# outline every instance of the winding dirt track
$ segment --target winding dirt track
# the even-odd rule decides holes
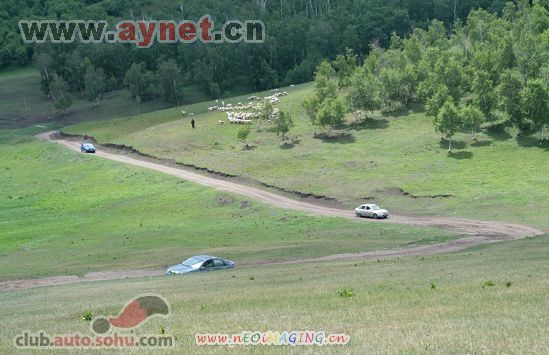
[[[316,258],[274,262],[266,261],[258,264],[287,264],[337,260],[358,258],[365,259],[370,258],[431,255],[462,250],[473,246],[505,240],[513,240],[545,234],[540,230],[527,226],[502,222],[484,221],[460,218],[440,217],[419,217],[392,215],[389,219],[383,221],[362,219],[366,223],[388,223],[440,228],[452,231],[465,237],[440,244],[358,253],[337,254]],[[352,211],[322,206],[302,201],[296,200],[257,188],[243,185],[237,183],[199,174],[191,171],[175,168],[125,155],[112,153],[99,150],[96,156],[161,172],[219,190],[239,194],[263,203],[286,209],[296,210],[315,215],[356,219]],[[88,274],[81,278],[74,276],[65,276],[26,280],[17,280],[0,282],[0,291],[87,281],[102,280],[161,275],[162,270],[134,270],[93,273]],[[69,149],[79,152],[80,143],[72,141],[52,138],[55,132],[45,132],[36,136],[40,139],[47,140],[62,145]]]

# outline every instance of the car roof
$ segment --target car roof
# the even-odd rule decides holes
[[[196,255],[198,256],[193,256],[193,258],[195,258],[199,260],[205,261],[211,259],[217,258],[217,257],[206,255]]]
[[[93,144],[91,143],[85,143],[81,144],[84,146],[88,146],[93,147]]]

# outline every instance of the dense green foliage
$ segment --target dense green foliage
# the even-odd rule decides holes
[[[392,31],[404,37],[415,27],[426,28],[430,19],[438,18],[448,27],[457,20],[465,18],[471,9],[481,7],[493,12],[501,12],[505,6],[502,0],[320,0],[280,1],[258,0],[203,1],[123,0],[72,0],[28,1],[3,0],[0,9],[0,67],[13,63],[24,64],[34,60],[40,69],[43,79],[42,86],[45,93],[49,93],[53,72],[69,84],[72,93],[98,102],[102,92],[128,86],[137,103],[148,100],[162,100],[178,105],[182,98],[181,86],[198,84],[209,97],[216,98],[231,87],[244,85],[254,89],[267,89],[284,84],[305,82],[312,79],[315,66],[324,58],[332,59],[349,48],[362,57],[368,53],[372,43],[389,47]],[[226,19],[260,19],[266,23],[267,40],[265,44],[175,45],[155,45],[146,51],[131,45],[84,45],[80,44],[24,46],[17,32],[18,19],[105,19],[114,24],[118,19],[189,19],[196,20],[205,14],[211,14],[218,25]],[[101,85],[90,80],[86,74],[101,71]],[[146,82],[146,87],[136,88],[138,82]],[[134,77],[138,68],[140,78]],[[387,80],[394,80],[393,76],[387,76]]]
[[[437,20],[432,21],[426,30],[418,28],[404,40],[394,33],[391,39],[390,48],[385,50],[375,45],[361,67],[356,67],[356,56],[348,50],[346,56],[340,55],[331,64],[325,61],[317,67],[315,94],[304,102],[304,108],[311,118],[319,120],[319,113],[325,113],[321,122],[338,121],[339,113],[333,110],[320,110],[324,102],[329,104],[340,97],[347,97],[347,111],[382,109],[387,112],[406,107],[413,101],[423,102],[428,116],[433,118],[435,129],[451,142],[451,138],[462,125],[471,126],[474,133],[483,122],[506,121],[524,132],[541,131],[544,139],[544,128],[548,124],[549,44],[549,13],[546,5],[536,1],[533,6],[523,3],[518,7],[507,2],[501,18],[483,10],[472,11],[464,24],[457,21],[450,34],[446,30],[443,23]]]

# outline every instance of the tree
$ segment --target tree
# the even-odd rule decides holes
[[[459,102],[462,96],[462,88],[464,84],[463,64],[457,60],[452,57],[448,58],[442,58],[438,60],[436,64],[434,73],[436,76],[436,82],[444,84],[448,89],[450,94],[453,98],[455,102]]]
[[[220,98],[221,94],[221,90],[220,85],[212,81],[209,81],[208,84],[208,88],[207,93],[208,97],[212,99],[216,99]],[[182,93],[181,96],[182,98]]]
[[[317,79],[315,90],[316,90],[316,95],[319,101],[322,102],[328,99],[332,99],[338,96],[338,88],[336,82],[324,76],[319,76]]]
[[[181,76],[181,73],[178,67],[174,62],[170,60],[161,63],[158,68],[158,73],[159,83],[161,90],[162,96],[167,102],[174,103],[179,106],[183,98],[183,88]]]
[[[141,63],[134,63],[127,71],[125,75],[125,82],[132,95],[137,99],[138,96],[143,101],[149,100],[153,98],[158,94],[157,78],[152,72],[145,69],[145,65],[142,61]]]
[[[237,133],[237,140],[244,143],[248,138],[251,132],[251,126],[247,124],[241,127],[240,127]],[[245,147],[247,148],[249,147],[248,143],[246,143]]]
[[[275,109],[273,103],[267,100],[266,100],[261,103],[261,104],[257,113],[258,117],[258,126],[257,128],[259,132],[263,129],[265,122],[269,121],[273,118],[273,114]]]
[[[95,69],[91,64],[87,69],[84,78],[84,89],[86,97],[90,100],[94,100],[94,111],[95,111],[99,102],[101,95],[105,92],[107,85],[105,74],[102,68]]]
[[[544,84],[541,80],[538,79],[529,81],[521,92],[522,105],[525,118],[529,120],[534,128],[541,130],[541,139],[544,140],[545,126],[549,124],[549,118],[548,109],[549,99],[547,90],[544,86]]]
[[[282,139],[284,140],[286,139],[285,135],[289,132],[290,128],[293,126],[293,122],[289,113],[283,111],[279,111],[276,117],[273,121],[273,126],[272,128],[274,132],[278,135],[282,135]]]
[[[483,70],[478,70],[473,81],[472,86],[472,90],[473,102],[476,107],[478,107],[487,119],[489,119],[493,116],[491,114],[496,102],[496,98],[492,80],[490,78],[490,74]]]
[[[416,91],[417,78],[412,66],[411,65],[407,65],[402,68],[398,67],[394,68],[389,68],[381,71],[380,79],[379,81],[381,85],[381,94],[385,107],[389,108],[389,109],[394,107],[395,103],[400,103],[407,107],[410,100],[414,95]]]
[[[341,97],[333,98],[324,101],[320,106],[314,122],[317,125],[323,127],[328,127],[328,136],[331,136],[332,129],[340,126],[343,122],[345,111],[345,106],[343,101]]]
[[[314,95],[304,100],[302,104],[308,117],[309,117],[313,125],[326,126],[329,120],[326,113],[332,109],[332,102],[335,100],[341,101],[338,97],[338,87],[335,81],[336,75],[335,71],[328,61],[322,61],[317,68],[315,80],[315,90]],[[338,103],[336,109],[343,108],[343,116],[344,114],[344,105]],[[324,108],[323,118],[320,120],[320,110]]]
[[[125,75],[125,82],[128,88],[133,96],[141,96],[144,91],[144,87],[146,84],[143,77],[142,73],[145,71],[145,67],[144,63],[134,63],[127,71]]]
[[[50,74],[55,74],[55,71],[53,69],[53,59],[49,54],[45,53],[40,53],[35,56],[35,62],[37,66],[41,76],[41,89],[44,94],[48,94],[50,90],[49,88],[50,82]]]
[[[516,66],[516,57],[514,52],[513,41],[511,36],[506,36],[503,42],[503,47],[501,51],[500,58],[500,65],[502,69],[511,69]]]
[[[69,86],[67,82],[62,78],[54,74],[50,76],[51,80],[49,87],[49,94],[54,103],[54,107],[62,110],[66,116],[69,112],[69,108],[72,104],[72,100],[71,96],[69,92]]]
[[[302,104],[306,114],[309,118],[312,124],[314,125],[315,123],[317,118],[317,114],[321,103],[320,102],[316,94],[312,96],[305,99],[304,100]]]
[[[267,121],[271,119],[272,114],[274,110],[274,104],[267,100],[265,100],[261,105],[259,109],[258,116],[259,119],[263,121]]]
[[[460,111],[461,121],[465,124],[471,126],[473,136],[477,133],[477,129],[484,120],[484,117],[481,111],[476,107],[472,105],[467,105],[462,107]]]
[[[337,75],[339,88],[343,88],[350,85],[350,78],[356,68],[357,64],[357,56],[352,49],[346,48],[346,55],[338,55],[333,63],[333,67],[335,68]]]
[[[451,97],[449,94],[448,88],[444,85],[440,85],[435,92],[433,96],[428,99],[425,107],[427,116],[433,117],[433,118],[437,117],[439,112],[442,107]]]
[[[519,128],[522,127],[522,115],[521,96],[520,94],[523,87],[521,74],[515,69],[511,70],[507,69],[501,75],[500,80],[500,84],[498,85],[497,92],[499,98],[499,102],[503,110],[508,116],[512,123]]]
[[[435,130],[447,139],[449,140],[449,153],[452,149],[452,138],[458,129],[462,124],[459,112],[452,98],[449,98],[444,104],[441,108],[438,114],[435,118],[433,122],[434,122]]]
[[[367,72],[365,68],[358,68],[351,77],[347,98],[350,108],[356,111],[368,111],[373,112],[373,111],[381,108],[381,102],[379,89],[379,85],[375,77],[371,74]]]
[[[278,75],[275,69],[274,70],[264,58],[260,58],[257,60],[257,64],[250,67],[251,76],[251,80],[253,84],[255,89],[262,90],[273,88],[278,86]]]

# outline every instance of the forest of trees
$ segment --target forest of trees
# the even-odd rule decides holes
[[[432,117],[435,128],[448,142],[451,151],[452,138],[458,129],[469,127],[473,136],[482,123],[504,122],[515,127],[521,132],[541,131],[542,141],[545,137],[545,129],[549,124],[549,14],[547,5],[538,1],[531,5],[527,2],[519,4],[507,3],[500,16],[483,10],[472,10],[465,22],[456,21],[449,32],[441,21],[432,20],[427,29],[416,28],[404,39],[393,32],[388,49],[383,49],[373,42],[369,55],[363,60],[349,49],[331,62],[323,61],[316,69],[315,94],[304,102],[304,109],[314,124],[330,129],[341,125],[345,112],[355,112],[357,119],[364,118],[368,112],[377,110],[392,111],[407,107],[413,102],[424,104],[427,116]]]
[[[2,0],[0,8],[0,68],[34,62],[42,74],[42,91],[49,95],[59,109],[66,110],[71,94],[86,97],[97,105],[104,92],[127,87],[137,102],[152,100],[163,100],[176,105],[183,99],[182,86],[197,85],[211,98],[216,98],[232,87],[240,85],[255,90],[269,89],[280,85],[301,83],[313,79],[315,68],[325,58],[332,60],[349,48],[361,62],[372,48],[384,48],[397,45],[391,37],[391,32],[403,38],[411,34],[414,28],[427,29],[433,19],[438,19],[437,28],[427,31],[427,36],[442,35],[447,29],[465,19],[471,9],[484,8],[483,16],[503,15],[507,8],[503,0],[229,0],[183,0],[178,2],[154,0]],[[105,19],[113,24],[122,19],[154,19],[195,20],[209,13],[218,24],[228,19],[262,19],[266,25],[267,41],[262,44],[219,44],[215,45],[193,44],[157,44],[146,50],[127,44],[103,44],[99,45],[63,44],[23,45],[16,25],[20,19]],[[393,80],[389,74],[384,80]]]

